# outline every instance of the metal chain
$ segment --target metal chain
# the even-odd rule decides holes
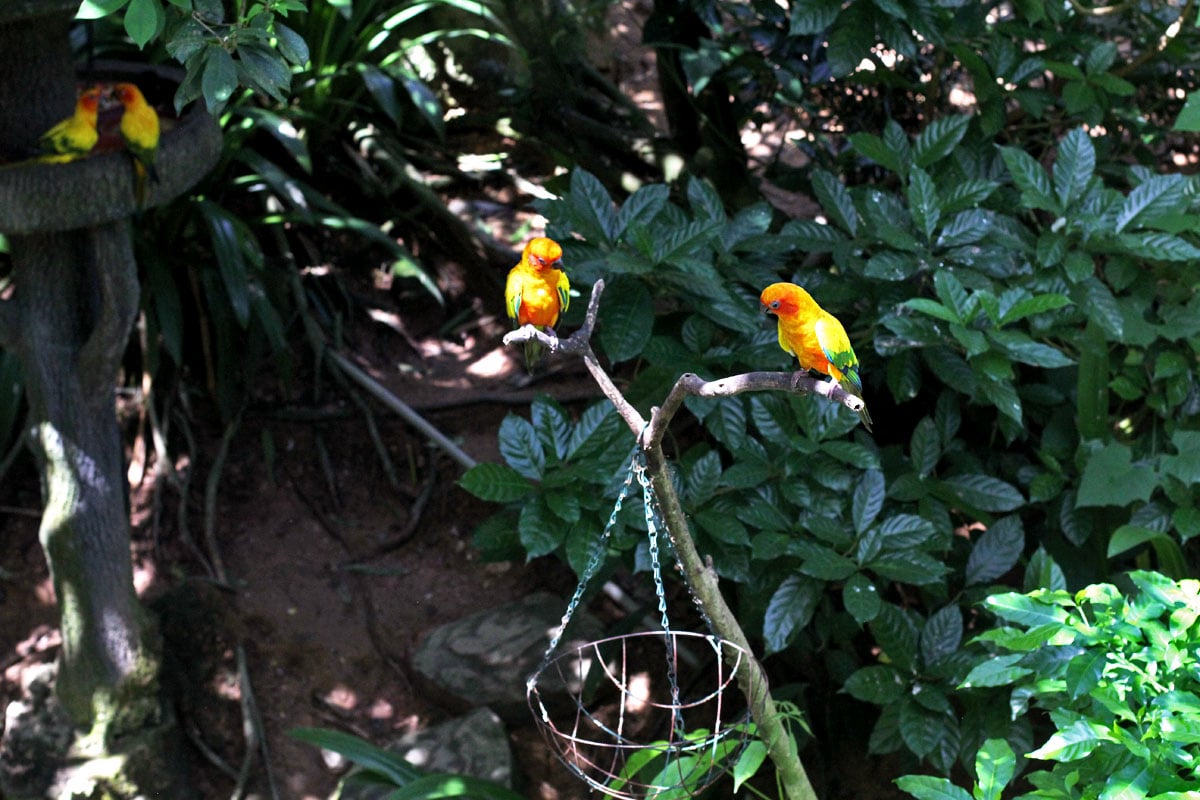
[[[631,491],[634,477],[637,472],[639,463],[644,463],[640,448],[635,445],[623,484],[599,541],[595,547],[557,629],[551,639],[538,668],[527,681],[527,685],[531,687],[550,661],[551,657],[582,599],[587,586],[603,562],[607,549],[607,545],[624,501]]]
[[[639,449],[636,455],[635,470],[643,492],[644,511],[653,579],[661,616],[661,624],[663,629],[669,687],[671,695],[672,727],[681,734],[685,729],[680,701],[680,690],[677,676],[675,639],[671,630],[667,608],[666,592],[662,574],[658,542],[661,516],[658,511],[651,482],[646,473],[646,464],[643,452]]]

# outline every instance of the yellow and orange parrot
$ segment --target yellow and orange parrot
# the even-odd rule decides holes
[[[43,155],[38,159],[44,162],[64,163],[86,156],[94,147],[98,139],[97,122],[101,91],[99,87],[91,87],[83,92],[78,98],[73,115],[57,123],[39,137],[38,144]]]
[[[768,313],[775,314],[778,319],[778,340],[781,348],[798,359],[801,369],[811,369],[829,376],[847,392],[862,400],[863,394],[858,361],[844,328],[839,320],[820,306],[806,290],[794,284],[781,282],[770,285],[760,294],[760,301]],[[859,414],[866,429],[870,432],[872,420],[864,404]]]
[[[136,176],[135,195],[138,207],[142,207],[145,197],[147,176],[157,184],[158,178],[155,163],[160,133],[159,117],[153,107],[148,104],[139,88],[132,83],[122,82],[114,85],[113,92],[123,107],[119,130],[126,147],[133,157]]]
[[[517,328],[530,324],[542,329],[553,329],[562,313],[568,309],[570,284],[566,275],[560,268],[562,249],[558,243],[549,238],[537,237],[526,243],[520,262],[510,270],[507,277],[505,297],[507,314]],[[541,343],[529,339],[525,344],[526,367],[531,373],[544,348]]]

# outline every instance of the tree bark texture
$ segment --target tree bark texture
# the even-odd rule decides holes
[[[137,311],[138,283],[127,222],[71,232],[10,237],[19,325],[15,348],[23,368],[30,411],[29,438],[41,469],[45,507],[40,533],[60,607],[63,642],[57,685],[58,697],[76,725],[86,731],[103,711],[103,698],[117,699],[153,680],[153,657],[145,644],[146,618],[134,592],[122,445],[116,420],[113,390],[121,355]]]

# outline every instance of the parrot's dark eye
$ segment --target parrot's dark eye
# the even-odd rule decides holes
[[[780,306],[780,301],[777,300],[770,303],[769,306],[772,309],[778,309]]]
[[[545,266],[545,259],[540,256],[534,255],[533,260],[540,266]]]

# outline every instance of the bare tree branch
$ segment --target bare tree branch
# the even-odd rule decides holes
[[[646,458],[646,470],[685,579],[710,620],[714,634],[740,647],[747,657],[738,670],[737,679],[760,735],[777,770],[788,800],[818,800],[795,747],[774,704],[764,670],[753,654],[749,641],[723,596],[716,571],[704,564],[691,536],[689,525],[669,473],[661,444],[667,425],[687,396],[722,397],[749,391],[777,390],[803,394],[818,394],[858,411],[863,400],[846,394],[839,386],[813,377],[804,372],[788,373],[752,372],[707,382],[691,372],[680,376],[661,408],[654,409],[649,427],[634,407],[627,401],[599,363],[589,343],[604,285],[602,280],[595,283],[584,326],[565,341],[527,325],[504,336],[505,345],[536,339],[552,351],[580,353],[594,379],[638,438]]]

